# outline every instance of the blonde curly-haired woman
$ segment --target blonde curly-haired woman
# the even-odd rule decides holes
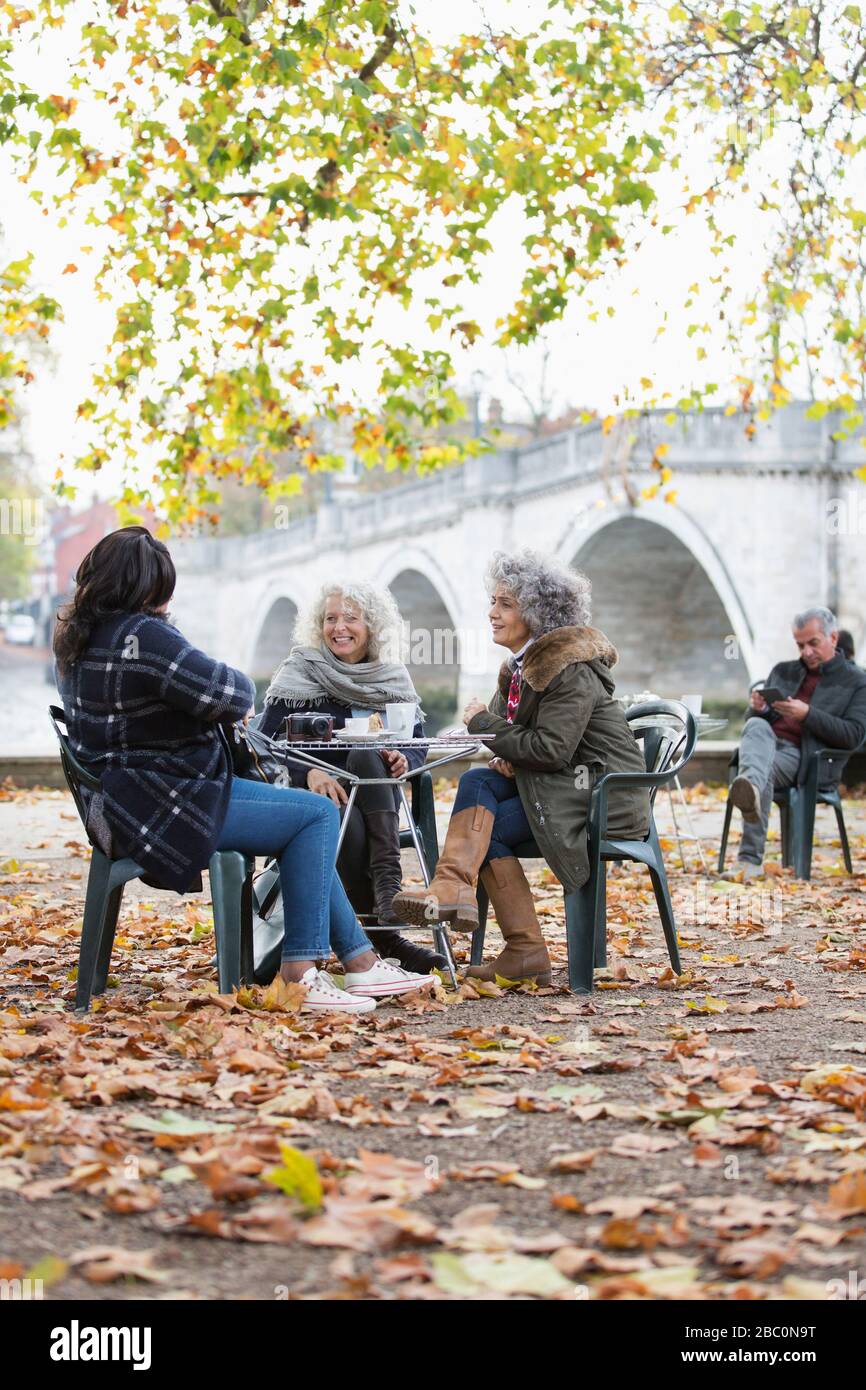
[[[401,615],[390,592],[367,583],[326,583],[296,625],[296,643],[274,676],[266,694],[262,730],[273,737],[279,735],[288,714],[315,711],[333,716],[335,729],[343,727],[347,718],[384,713],[386,703],[418,703],[418,696],[405,665],[392,657],[401,626]],[[412,972],[427,973],[446,964],[443,956],[393,930],[398,922],[391,905],[402,884],[396,790],[382,785],[359,788],[355,812],[350,816],[336,867],[355,911],[366,914],[372,909],[377,921],[368,930],[377,950]],[[333,749],[320,759],[364,777],[381,777],[383,762],[390,776],[397,777],[425,761],[422,750]],[[296,774],[306,788],[331,799],[342,810],[348,798],[342,783],[319,768]],[[413,736],[423,736],[420,712]]]

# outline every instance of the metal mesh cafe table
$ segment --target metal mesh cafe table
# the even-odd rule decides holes
[[[405,815],[425,887],[430,883],[430,875],[418,827],[413,817],[407,793],[407,786],[411,779],[461,758],[473,757],[485,744],[491,743],[495,735],[448,735],[412,738],[386,731],[369,737],[339,737],[339,730],[331,740],[302,740],[281,742],[280,747],[289,759],[326,772],[332,777],[349,783],[348,799],[342,817],[337,849],[338,854],[344,838],[348,819],[355,805],[358,789],[363,786],[384,785],[393,787],[397,790],[401,807]],[[354,747],[376,751],[394,751],[423,750],[429,759],[431,751],[441,754],[396,777],[389,776],[383,767],[382,777],[361,776],[324,760],[320,755],[326,752],[350,752]],[[451,943],[443,923],[430,923],[438,949],[445,955],[452,984],[456,986],[457,978]]]

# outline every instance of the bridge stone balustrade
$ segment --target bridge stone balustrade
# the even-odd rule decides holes
[[[861,644],[866,640],[866,485],[854,473],[866,463],[862,439],[833,440],[837,418],[808,419],[803,402],[778,411],[748,439],[744,414],[710,410],[695,415],[654,412],[622,427],[632,440],[622,449],[622,436],[595,423],[519,449],[504,449],[381,493],[323,506],[313,515],[283,526],[284,511],[275,506],[273,527],[253,536],[197,539],[174,544],[179,577],[174,613],[181,629],[206,649],[263,679],[288,647],[296,613],[326,581],[357,577],[391,587],[402,607],[416,681],[453,690],[460,705],[471,694],[489,695],[503,653],[489,641],[484,570],[492,551],[527,545],[585,570],[593,582],[593,623],[604,629],[619,651],[618,688],[736,698],[776,660],[793,653],[789,619],[801,607],[828,603]],[[658,477],[651,459],[662,444],[676,502],[639,497]]]

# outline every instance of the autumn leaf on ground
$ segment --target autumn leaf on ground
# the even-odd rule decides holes
[[[618,1135],[611,1147],[611,1152],[620,1156],[637,1158],[679,1146],[680,1141],[675,1137],[639,1132]]]
[[[449,1252],[438,1252],[431,1257],[434,1283],[445,1292],[455,1295],[475,1296],[485,1292],[504,1296],[525,1294],[545,1298],[550,1298],[570,1291],[574,1286],[548,1261],[517,1254],[501,1254],[478,1252],[460,1255]]]
[[[725,1000],[706,995],[702,1001],[685,1000],[687,1009],[697,1014],[712,1014],[725,1012],[729,1006]]]
[[[147,1282],[162,1283],[170,1279],[168,1273],[153,1268],[153,1254],[148,1251],[134,1251],[117,1247],[91,1247],[73,1254],[69,1260],[70,1267],[77,1269],[91,1282],[104,1283],[130,1278]]]
[[[866,1173],[862,1170],[845,1175],[828,1189],[828,1208],[840,1215],[858,1214],[866,1212]]]
[[[322,1205],[323,1193],[321,1179],[315,1162],[310,1156],[291,1146],[284,1144],[280,1146],[281,1165],[268,1171],[263,1175],[266,1181],[272,1183],[288,1195],[297,1197],[305,1206],[312,1210],[318,1209]]]
[[[595,1149],[590,1150],[576,1151],[562,1154],[551,1160],[549,1166],[553,1171],[565,1173],[572,1173],[584,1171],[590,1167],[601,1150]]]

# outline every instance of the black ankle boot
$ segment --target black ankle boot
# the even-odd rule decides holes
[[[379,923],[384,926],[399,925],[399,920],[392,910],[393,899],[402,887],[402,875],[399,838],[399,816],[396,810],[390,811],[366,811],[364,817],[369,857],[369,868],[373,897],[373,909]]]
[[[403,968],[412,972],[422,974],[430,974],[434,969],[445,970],[447,963],[444,956],[394,931],[368,928],[367,933],[375,950],[384,958],[396,959]]]

